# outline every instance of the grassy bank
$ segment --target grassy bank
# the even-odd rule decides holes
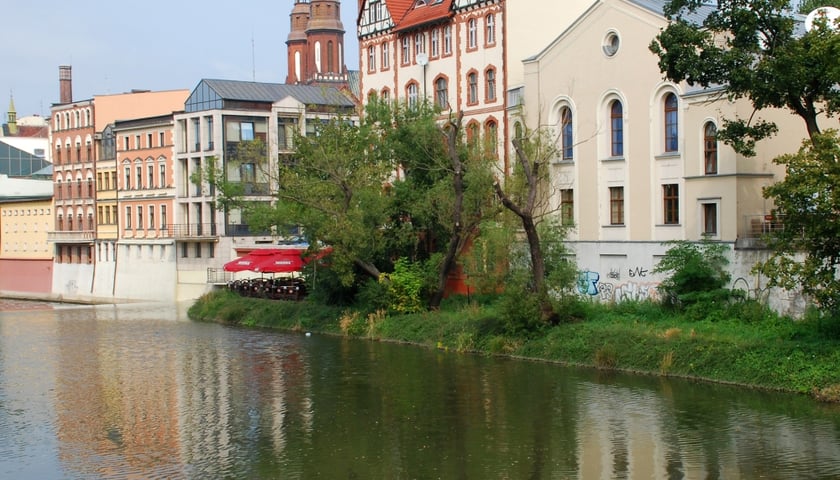
[[[379,314],[364,315],[344,309],[307,302],[289,302],[244,298],[225,290],[201,297],[189,310],[190,318],[201,321],[213,321],[234,325],[346,335],[379,340],[400,341],[464,352],[507,355],[579,365],[739,384],[747,386],[807,394],[824,401],[840,402],[840,342],[827,338],[819,322],[798,321],[768,316],[759,321],[744,321],[746,317],[694,320],[668,312],[651,303],[630,303],[615,305],[583,304],[585,320],[518,334],[509,332],[498,318],[494,302],[478,304],[462,300],[446,303],[440,311],[398,316]]]

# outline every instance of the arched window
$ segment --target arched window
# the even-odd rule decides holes
[[[418,85],[415,81],[407,85],[406,91],[408,102],[409,107],[413,107],[417,105],[418,97]]]
[[[573,147],[574,143],[573,138],[573,118],[571,109],[568,107],[563,107],[561,110],[561,126],[560,130],[561,140],[561,158],[564,160],[573,160]]]
[[[334,66],[334,47],[332,41],[328,41],[327,46],[327,73],[334,73],[339,70]],[[375,68],[375,55],[374,58],[374,64],[373,68]]]
[[[677,108],[678,104],[676,95],[673,93],[668,93],[665,98],[664,105],[664,130],[665,150],[667,152],[674,152],[678,151],[678,112]]]
[[[490,68],[485,71],[486,89],[486,101],[495,101],[496,97],[496,92],[495,94],[496,86],[496,78],[495,69]]]
[[[467,125],[466,132],[467,142],[474,145],[477,140],[478,140],[479,136],[479,126],[477,122],[473,121]]]
[[[61,157],[61,145],[59,144],[60,145],[56,145],[55,152],[55,159],[54,163],[57,165],[61,165],[62,158]]]
[[[497,157],[498,151],[498,129],[497,124],[495,120],[489,120],[485,125],[485,129],[486,145],[488,152]]]
[[[621,102],[619,100],[614,100],[611,104],[610,113],[611,156],[618,157],[623,155],[623,110]]]
[[[716,126],[711,122],[707,122],[704,127],[704,166],[705,174],[709,175],[718,173],[718,158],[716,132]]]
[[[439,107],[444,109],[448,107],[448,83],[445,77],[439,77],[435,82],[435,104]]]
[[[478,103],[478,78],[477,73],[472,72],[467,75],[468,87],[468,94],[467,103],[471,105]]]
[[[388,88],[384,88],[381,92],[381,97],[382,101],[386,103],[390,101],[390,91]]]

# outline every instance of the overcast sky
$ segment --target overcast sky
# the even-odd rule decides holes
[[[50,106],[59,98],[58,65],[72,65],[74,100],[90,99],[95,95],[121,93],[136,89],[164,90],[193,89],[202,78],[209,78],[284,83],[287,74],[286,45],[294,0],[147,0],[143,2],[88,0],[43,0],[39,1],[4,1],[0,7],[0,23],[3,45],[0,49],[0,123],[6,123],[10,94],[13,95],[18,118],[36,114],[49,117]],[[358,70],[358,46],[355,23],[357,0],[345,0],[341,3],[347,68]]]

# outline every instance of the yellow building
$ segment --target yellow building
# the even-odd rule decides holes
[[[53,230],[53,191],[52,182],[48,180],[12,179],[0,174],[0,235],[0,291],[49,293],[51,289],[53,249],[47,241],[47,231]]]

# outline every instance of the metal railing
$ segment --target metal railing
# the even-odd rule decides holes
[[[217,228],[215,223],[192,223],[188,224],[173,224],[167,225],[166,232],[166,236],[170,236],[177,239],[198,238],[210,238],[218,236]]]
[[[783,218],[777,216],[760,214],[754,214],[752,215],[745,215],[744,230],[740,237],[750,239],[760,239],[766,235],[784,230]]]
[[[55,243],[67,243],[92,242],[95,238],[95,230],[86,230],[82,231],[47,231],[47,241]]]
[[[221,268],[207,268],[207,284],[226,284],[234,279],[233,272],[228,272]]]

